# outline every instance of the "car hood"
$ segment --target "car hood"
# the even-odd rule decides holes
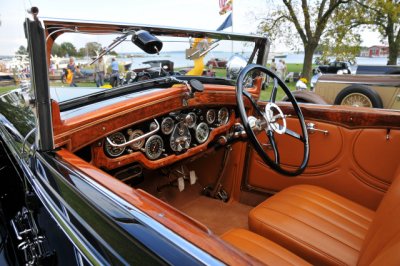
[[[52,99],[60,103],[64,101],[65,101],[80,97],[94,93],[106,90],[110,90],[106,88],[88,87],[51,87],[50,90],[51,99]]]

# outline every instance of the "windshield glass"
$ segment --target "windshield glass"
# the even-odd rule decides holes
[[[127,36],[114,34],[110,35],[100,34],[72,33],[66,32],[56,39],[51,50],[49,69],[51,96],[60,103],[100,91],[124,88],[140,83],[144,83],[150,80],[170,76],[200,76],[210,79],[210,84],[213,78],[221,78],[228,81],[235,80],[237,75],[228,74],[226,69],[229,61],[233,56],[242,58],[245,65],[252,58],[251,64],[257,61],[257,53],[252,57],[255,46],[255,41],[235,41],[210,38],[181,37],[161,35],[151,35],[162,43],[162,47],[159,53],[148,54],[131,41],[135,33]],[[119,40],[124,37],[121,42],[114,46],[115,40]],[[103,51],[109,51],[103,55]]]

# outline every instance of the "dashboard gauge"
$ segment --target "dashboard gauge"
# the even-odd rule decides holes
[[[106,138],[105,143],[105,151],[108,156],[115,157],[119,156],[125,151],[125,147],[115,147],[110,144]],[[117,132],[112,134],[107,137],[113,144],[122,144],[126,142],[126,139],[123,133],[119,132]]]
[[[177,123],[171,135],[170,140],[170,148],[175,152],[180,152],[190,147],[191,139],[191,135],[188,127],[184,121]]]
[[[137,130],[131,131],[133,130],[128,130],[129,140],[129,141],[133,139],[137,138],[143,135],[144,134],[142,130]],[[145,143],[145,139],[144,138],[142,139],[134,142],[129,146],[134,150],[138,150],[143,147],[144,143]]]
[[[153,135],[146,141],[145,148],[145,153],[148,158],[152,160],[157,159],[162,153],[164,149],[164,145],[163,141],[161,137],[157,135]]]
[[[174,122],[172,118],[168,117],[164,119],[163,120],[161,124],[161,130],[163,134],[167,135],[171,134],[174,128]]]
[[[193,112],[188,113],[185,117],[185,121],[188,127],[190,128],[194,128],[196,124],[196,114]]]
[[[157,127],[157,123],[153,121],[153,122],[150,123],[149,130],[152,131],[156,129]]]
[[[211,109],[207,111],[206,116],[206,120],[208,124],[211,124],[215,122],[216,117],[216,113],[215,109]]]
[[[218,112],[218,116],[217,120],[220,125],[224,125],[228,123],[229,117],[229,112],[227,108],[225,107],[221,108]]]
[[[206,123],[202,122],[196,128],[196,130],[195,135],[196,139],[200,144],[205,142],[208,138],[210,133],[208,125]]]

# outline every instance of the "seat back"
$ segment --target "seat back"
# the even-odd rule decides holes
[[[365,239],[363,245],[358,262],[358,265],[400,265],[400,166],[398,166],[395,176],[393,180],[392,184],[382,200],[377,210],[373,221]]]

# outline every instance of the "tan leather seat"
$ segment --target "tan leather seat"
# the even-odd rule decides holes
[[[262,262],[268,265],[311,265],[294,254],[269,240],[263,237],[244,229],[233,229],[221,236],[224,240],[228,242],[242,251],[256,258]]]
[[[306,185],[293,186],[278,193],[253,209],[249,215],[249,224],[250,230],[267,238],[287,249],[313,264],[324,265],[400,265],[400,166],[396,176],[389,190],[384,197],[376,213],[364,207],[322,188]]]

